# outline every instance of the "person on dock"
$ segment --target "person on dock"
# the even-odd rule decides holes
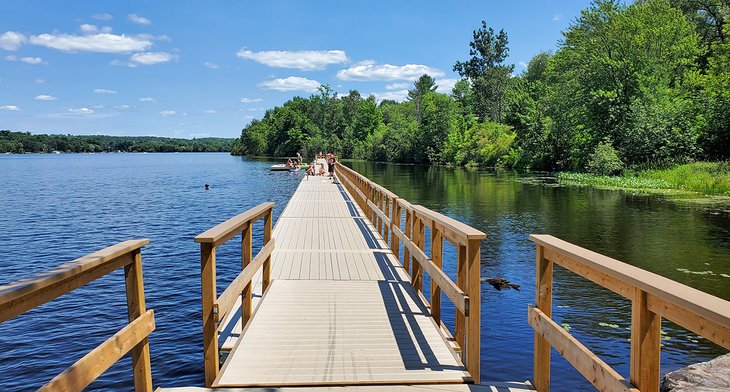
[[[334,154],[330,153],[327,153],[328,157],[327,161],[328,167],[328,171],[330,178],[334,179],[334,172],[336,161]]]

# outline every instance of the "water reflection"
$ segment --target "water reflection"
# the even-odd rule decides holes
[[[558,186],[550,182],[526,180],[513,173],[497,173],[440,167],[347,162],[350,166],[409,201],[446,214],[486,232],[488,236],[482,243],[482,277],[503,277],[520,285],[522,289],[498,291],[487,285],[482,287],[482,372],[484,380],[523,380],[531,378],[533,333],[527,322],[527,304],[534,302],[534,244],[528,241],[529,233],[546,233],[678,281],[722,298],[730,299],[730,214],[668,202],[659,197],[633,195],[622,192]],[[630,301],[560,268],[556,268],[554,291],[554,319],[620,373],[628,378],[630,324]],[[663,330],[662,373],[723,354],[725,350],[665,321]],[[590,385],[568,363],[553,355],[553,380],[561,380],[556,390],[584,390]],[[455,250],[445,247],[444,268],[451,277],[454,272]],[[453,323],[453,308],[444,301],[445,323]]]

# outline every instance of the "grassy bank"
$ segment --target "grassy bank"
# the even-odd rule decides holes
[[[561,184],[592,186],[597,188],[616,189],[625,189],[641,191],[649,193],[692,193],[711,196],[730,196],[730,162],[697,162],[672,167],[667,169],[649,170],[634,172],[628,172],[621,176],[604,176],[582,173],[559,173],[557,177]]]

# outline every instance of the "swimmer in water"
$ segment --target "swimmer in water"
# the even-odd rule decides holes
[[[204,185],[205,190],[209,190],[209,185],[210,184],[206,183]]]

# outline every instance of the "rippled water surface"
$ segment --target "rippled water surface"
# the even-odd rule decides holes
[[[271,162],[255,161],[222,154],[100,154],[92,155],[0,155],[0,284],[8,283],[126,239],[149,238],[151,243],[142,250],[147,304],[156,311],[157,328],[150,337],[154,386],[203,385],[202,337],[200,315],[199,249],[193,241],[195,235],[230,217],[264,201],[275,201],[277,217],[302,177],[296,174],[267,171]],[[443,212],[488,233],[482,247],[482,276],[502,277],[521,285],[520,291],[497,291],[486,285],[482,291],[482,372],[484,380],[524,380],[532,377],[532,332],[526,321],[527,304],[534,302],[534,245],[526,239],[530,233],[548,233],[728,299],[730,294],[730,215],[665,202],[660,199],[617,192],[527,184],[514,176],[441,168],[355,163],[351,165],[410,201]],[[0,390],[35,390],[127,323],[123,274],[119,271],[0,326]],[[555,276],[554,318],[570,327],[570,332],[624,375],[628,374],[630,304],[621,298],[557,268]],[[669,370],[721,354],[723,350],[667,323],[661,370]],[[130,360],[123,359],[91,386],[97,390],[132,390]],[[585,380],[559,357],[554,357],[553,372],[554,390],[589,390]],[[240,271],[240,247],[233,240],[218,253],[219,290]],[[445,246],[445,269],[453,274],[453,248]],[[445,322],[453,323],[452,308],[444,306]],[[254,243],[261,244],[261,229],[254,230]]]
[[[157,328],[150,337],[154,385],[166,386],[203,385],[202,331],[200,313],[200,272],[199,247],[193,241],[194,236],[232,216],[265,201],[276,201],[275,216],[279,215],[302,176],[269,172],[270,162],[258,162],[223,154],[188,154],[0,155],[0,266],[0,284],[8,283],[126,239],[149,238],[151,243],[142,250],[145,289],[148,308],[154,308]],[[17,318],[0,325],[0,391],[35,390],[92,348],[105,340],[126,323],[126,304],[122,270],[112,274]],[[97,390],[133,390],[129,358],[117,364],[92,385]],[[240,269],[240,247],[232,240],[220,253],[218,261],[219,284],[230,281]],[[262,229],[256,228],[254,240],[260,244]],[[207,192],[202,185],[211,184]]]
[[[435,167],[354,162],[349,165],[414,204],[420,204],[453,217],[487,233],[481,252],[483,277],[500,277],[521,285],[520,290],[497,291],[485,283],[482,288],[482,380],[520,381],[532,378],[533,332],[527,321],[527,305],[535,302],[535,246],[527,239],[530,233],[546,233],[681,282],[725,299],[730,299],[730,214],[672,202],[657,197],[637,196],[622,192],[539,184],[532,178],[520,178],[515,175]],[[557,267],[554,277],[553,318],[584,344],[628,379],[629,372],[630,303],[619,296]],[[663,325],[662,373],[700,361],[708,360],[727,351],[665,321]],[[553,351],[552,379],[554,391],[594,390],[578,372]],[[444,266],[453,276],[455,249],[445,245]]]

